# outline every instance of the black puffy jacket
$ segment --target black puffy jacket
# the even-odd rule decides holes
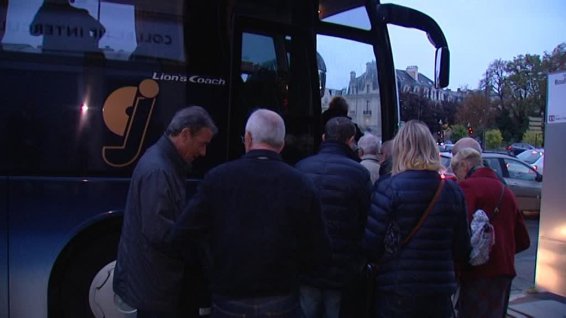
[[[308,176],[316,186],[320,197],[322,210],[332,249],[332,261],[324,270],[309,274],[303,279],[303,283],[320,288],[342,288],[361,267],[365,261],[361,247],[370,201],[372,186],[368,170],[360,164],[356,155],[346,144],[330,141],[326,141],[321,144],[319,153],[304,159],[296,164],[297,168]]]
[[[447,180],[436,204],[418,231],[396,256],[382,259],[383,253],[383,237],[390,215],[396,219],[401,231],[401,238],[406,237],[417,223],[434,195],[441,179],[436,171],[423,171],[409,170],[378,181],[375,188],[365,233],[364,247],[370,260],[381,261],[376,279],[378,290],[404,295],[441,294],[451,294],[456,288],[455,270],[454,266],[455,262],[467,262],[470,249],[470,240],[466,215],[465,199],[461,190],[455,182]]]

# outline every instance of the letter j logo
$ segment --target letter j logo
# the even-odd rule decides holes
[[[159,86],[157,82],[151,79],[145,79],[137,87],[133,86],[122,87],[112,92],[105,101],[102,109],[104,121],[108,129],[117,135],[123,137],[121,145],[111,145],[103,146],[102,151],[102,157],[107,164],[114,167],[123,167],[127,166],[136,160],[140,153],[146,134],[157,96],[159,92]]]

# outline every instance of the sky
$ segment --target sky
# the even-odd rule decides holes
[[[476,89],[490,63],[497,59],[509,61],[520,55],[533,54],[543,56],[545,52],[549,53],[562,42],[566,42],[566,0],[402,0],[381,1],[389,2],[419,10],[433,18],[442,29],[447,40],[450,51],[450,83],[448,87],[453,90],[460,88]],[[434,67],[434,50],[423,32],[399,27],[389,27],[396,69],[404,69],[408,66],[417,65],[421,73],[432,79]],[[334,88],[347,87],[348,78],[338,74],[348,74],[353,70],[360,75],[364,70],[365,64],[352,57],[352,64],[341,63],[342,70],[327,75],[327,87]],[[349,24],[363,23],[367,19],[358,12],[337,17],[334,22]],[[349,55],[356,57],[356,53],[353,48],[349,48]]]

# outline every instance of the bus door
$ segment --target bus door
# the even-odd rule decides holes
[[[319,98],[319,86],[317,74],[316,57],[312,38],[305,34],[300,27],[242,18],[237,20],[234,44],[234,56],[232,86],[232,103],[229,133],[231,142],[230,157],[235,158],[244,152],[239,138],[244,134],[245,120],[255,108],[268,108],[278,113],[284,118],[287,130],[285,147],[281,155],[287,162],[292,164],[314,152],[320,140],[318,115],[320,111]]]

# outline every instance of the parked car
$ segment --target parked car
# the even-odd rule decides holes
[[[534,149],[532,150],[528,150],[521,153],[517,155],[517,158],[531,165],[536,170],[540,173],[543,174],[544,159],[544,149]]]
[[[438,148],[440,152],[451,152],[451,151],[454,146],[454,144],[450,143],[441,143]]]
[[[506,149],[509,155],[516,156],[526,150],[530,150],[535,149],[535,147],[527,143],[514,143],[510,145],[506,148]]]
[[[503,178],[509,188],[515,195],[520,211],[532,211],[536,212],[540,211],[541,195],[543,175],[531,166],[523,161],[507,154],[491,152],[484,152],[482,155],[484,165],[493,169],[499,176]],[[441,162],[447,169],[448,173],[451,171],[450,166],[450,162],[452,157],[452,153],[440,152]]]

